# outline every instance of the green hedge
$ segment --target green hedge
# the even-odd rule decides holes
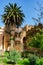
[[[28,58],[20,58],[20,59],[18,59],[18,52],[16,57],[16,54],[15,54],[16,52],[14,52],[14,55],[13,58],[15,63],[15,60],[19,62],[17,62],[17,65],[43,65],[43,58],[42,57],[38,57],[32,54],[29,54]],[[5,63],[5,65],[6,65],[9,60],[6,56],[8,56],[8,54],[6,53],[4,55],[5,55],[4,59],[3,57],[0,57],[0,64],[2,62]],[[12,56],[12,52],[10,57],[12,62],[12,61],[11,55]],[[17,59],[18,59],[18,60]]]
[[[19,60],[18,65],[43,65],[43,58],[40,58],[32,57],[30,58],[26,58]]]

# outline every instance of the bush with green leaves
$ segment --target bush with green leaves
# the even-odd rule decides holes
[[[19,60],[18,64],[21,65],[29,65],[29,62],[28,58],[24,58],[20,60]]]
[[[28,59],[29,57],[30,64],[28,65],[36,65],[36,61],[38,57],[33,54],[29,54]]]
[[[37,56],[33,54],[29,54],[28,58],[24,58],[20,60],[19,59],[18,65],[43,65],[43,58],[42,57],[40,58]]]
[[[32,39],[30,43],[29,42],[29,46],[36,47],[36,48],[40,48],[40,50],[43,50],[43,32],[42,34],[38,33],[33,37],[32,38]]]
[[[13,51],[5,52],[5,56],[4,60],[7,60],[3,62],[10,63],[16,63],[14,64],[18,63],[18,62],[21,58],[21,53],[15,50],[11,50]]]
[[[21,58],[21,56],[16,54],[16,51],[13,52],[12,50],[13,53],[9,52],[10,53],[6,52],[5,51],[4,58],[2,57],[1,56],[0,61],[1,59],[3,64],[4,62],[4,65],[9,65],[6,63],[9,63],[13,65],[15,64],[13,63],[17,63],[17,65],[43,65],[43,58],[41,57],[35,56],[37,55],[29,54],[28,58]],[[18,51],[17,53],[19,54]],[[15,52],[15,53],[14,54],[14,52]],[[10,54],[12,55],[9,55]]]
[[[43,58],[39,58],[38,60],[37,58],[36,65],[43,65]]]

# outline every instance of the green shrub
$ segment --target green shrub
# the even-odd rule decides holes
[[[43,32],[42,34],[38,33],[33,37],[32,38],[32,39],[30,43],[29,42],[29,46],[36,47],[36,48],[40,48],[40,50],[43,50]]]
[[[39,59],[37,59],[36,64],[37,65],[43,65],[43,58]]]
[[[10,51],[9,54],[8,59],[11,59],[9,60],[15,63],[19,62],[17,61],[20,60],[21,56],[22,55],[18,52],[14,50],[12,51]]]
[[[26,58],[19,60],[18,64],[21,65],[29,65],[29,60]]]
[[[5,52],[4,56],[5,54],[4,62],[6,63],[10,63],[8,64],[13,63],[18,63],[18,59],[19,61],[21,57],[21,54],[15,50],[11,50],[13,51]]]
[[[37,56],[30,54],[29,57],[30,65],[36,65]]]
[[[30,54],[28,58],[26,58],[19,60],[18,65],[43,65],[43,58],[40,58],[34,55]]]
[[[28,59],[24,59],[23,61],[23,65],[29,65],[29,60]]]

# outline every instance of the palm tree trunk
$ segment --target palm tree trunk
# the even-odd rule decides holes
[[[14,23],[16,24],[15,15],[13,15]],[[15,26],[16,26],[17,25],[15,25]]]

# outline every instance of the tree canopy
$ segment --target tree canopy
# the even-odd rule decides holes
[[[25,16],[22,10],[21,9],[21,5],[19,8],[16,3],[14,4],[9,3],[9,5],[6,5],[4,9],[4,14],[2,15],[2,19],[6,26],[7,24],[8,26],[11,25],[16,25],[14,26],[19,27],[23,22]]]

